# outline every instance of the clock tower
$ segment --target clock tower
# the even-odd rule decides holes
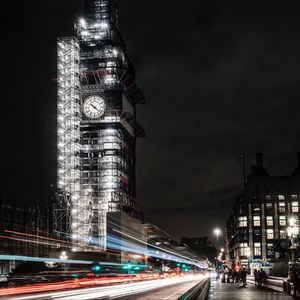
[[[145,136],[144,131],[136,119],[136,105],[144,102],[144,97],[137,85],[135,79],[135,71],[126,54],[125,44],[118,30],[118,17],[116,0],[86,0],[84,15],[75,23],[75,36],[58,39],[58,192],[57,196],[58,204],[56,211],[56,231],[64,232],[73,240],[81,242],[87,245],[94,245],[106,249],[109,228],[108,219],[110,214],[118,213],[125,214],[136,219],[141,219],[140,203],[136,200],[135,156],[136,138]]]

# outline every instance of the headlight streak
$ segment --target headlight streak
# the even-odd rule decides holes
[[[135,294],[143,293],[149,291],[165,287],[172,285],[177,284],[188,282],[195,282],[195,284],[203,280],[204,276],[202,275],[188,275],[184,276],[148,281],[137,282],[124,284],[120,284],[102,287],[91,287],[88,289],[78,289],[65,291],[47,292],[37,295],[23,295],[13,296],[11,293],[11,297],[7,298],[12,300],[30,300],[50,298],[53,300],[86,300],[93,299],[103,297],[110,297],[110,299],[114,299],[119,297],[123,297]]]
[[[164,248],[146,242],[138,239],[133,236],[120,231],[116,229],[112,229],[117,233],[121,234],[124,236],[128,237],[128,240],[122,239],[116,236],[112,235],[107,235],[107,240],[108,252],[113,251],[124,251],[129,253],[127,254],[137,254],[144,258],[151,257],[167,261],[172,261],[178,263],[183,263],[195,266],[199,268],[204,268],[204,269],[208,267],[206,263],[196,260]],[[33,240],[20,239],[20,238],[4,236],[0,236],[0,238],[12,239],[33,243],[40,243],[49,245],[56,246],[56,244],[46,243],[48,240],[52,242],[61,243],[63,247],[72,249],[75,246],[81,247],[78,244],[71,242],[37,235],[17,232],[13,231],[5,230],[6,234],[7,233],[29,237],[42,239],[41,242]],[[16,260],[26,261],[27,259],[30,261],[60,262],[60,259],[45,258],[41,258],[21,256],[12,256],[15,257],[20,257]],[[69,260],[65,263],[74,263],[91,264],[91,261],[85,261]],[[101,248],[96,246],[96,240],[95,238],[94,245],[94,249]],[[6,260],[11,256],[1,256]],[[103,263],[109,265],[117,265],[115,264]],[[118,255],[118,253],[110,252],[113,254]],[[124,266],[124,264],[119,264],[120,266]]]
[[[151,257],[155,257],[160,258],[166,260],[170,260],[183,263],[194,265],[200,268],[208,268],[208,265],[202,262],[174,252],[170,250],[165,249],[149,243],[139,240],[138,239],[123,232],[122,234],[130,238],[131,239],[135,240],[139,243],[145,244],[149,247],[145,248],[144,247],[144,251],[143,255],[146,255]],[[162,255],[156,251],[152,250],[151,249],[149,253],[149,248],[153,248],[157,249],[161,251]],[[174,257],[171,259],[166,259],[168,258],[170,254]],[[114,230],[115,232],[120,233],[122,233],[121,232],[115,229]],[[146,250],[146,254],[145,253]]]
[[[48,262],[61,263],[61,260],[58,258],[52,258],[32,257],[26,256],[10,255],[0,255],[0,260],[9,261],[13,260],[14,261],[21,261],[40,262]],[[69,264],[77,264],[90,265],[95,262],[94,261],[82,260],[73,260],[69,259],[69,260],[64,261],[64,263]],[[104,261],[99,263],[104,266],[109,266],[122,267],[126,264],[107,262]],[[141,267],[146,267],[145,265],[141,265]]]

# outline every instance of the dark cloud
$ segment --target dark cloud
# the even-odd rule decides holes
[[[119,2],[120,14],[120,28],[128,47],[128,53],[137,69],[137,79],[147,98],[147,105],[138,107],[138,118],[147,131],[148,138],[139,140],[137,154],[138,196],[143,204],[146,220],[162,227],[178,237],[209,234],[216,225],[222,226],[242,185],[242,165],[237,160],[243,148],[247,150],[247,167],[254,163],[253,156],[256,151],[266,152],[266,166],[272,174],[290,174],[295,166],[295,152],[300,150],[299,142],[300,132],[298,119],[300,87],[299,83],[300,49],[298,11],[287,3],[276,1],[244,1],[239,3],[219,1],[153,1],[128,0]],[[43,1],[32,0],[20,3],[6,10],[6,30],[3,35],[3,51],[4,97],[0,124],[3,146],[0,151],[3,161],[0,176],[0,181],[11,190],[39,192],[45,193],[50,184],[55,182],[55,130],[56,96],[55,85],[51,80],[56,74],[56,36],[72,35],[73,22],[80,14],[83,1],[59,0]]]

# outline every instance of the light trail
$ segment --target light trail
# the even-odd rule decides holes
[[[147,246],[148,247],[141,247],[139,246],[140,251],[135,251],[135,252],[152,257],[156,257],[165,260],[169,260],[177,262],[189,264],[194,265],[200,268],[206,268],[209,266],[208,265],[200,261],[192,259],[191,258],[172,251],[157,246],[138,239],[132,236],[114,229],[115,232],[119,233],[137,241]],[[149,248],[154,248],[159,250],[160,251],[149,250]],[[170,258],[170,254],[172,255]]]
[[[144,258],[151,257],[167,261],[172,261],[178,263],[182,263],[195,266],[199,268],[204,268],[204,269],[208,267],[206,263],[202,261],[196,260],[189,257],[173,251],[149,243],[139,239],[129,234],[127,234],[116,229],[114,229],[115,232],[126,236],[128,240],[121,239],[117,236],[111,235],[111,234],[107,236],[107,245],[108,249],[105,253],[110,253],[114,255],[118,255],[119,254],[112,251],[117,251],[128,252],[129,256],[137,254]],[[54,246],[53,242],[60,243],[65,247],[72,249],[77,247],[81,248],[83,244],[74,243],[67,241],[51,238],[43,236],[30,234],[7,230],[5,230],[6,233],[16,235],[14,236],[0,236],[0,238],[10,239],[20,241],[37,244],[44,244]],[[35,258],[30,260],[28,261],[44,261],[61,262],[58,259]],[[93,247],[94,251],[98,250],[102,252],[101,248],[94,245]],[[36,238],[37,240],[24,239],[17,236],[22,236],[30,238]],[[84,264],[92,264],[91,260],[83,263]],[[77,263],[69,260],[67,263]],[[26,261],[23,258],[19,260]],[[96,240],[91,242],[96,243]]]
[[[64,291],[48,292],[37,295],[15,295],[7,296],[6,300],[34,300],[51,298],[53,300],[82,300],[99,299],[103,297],[109,297],[109,299],[115,299],[121,297],[127,297],[131,295],[148,292],[149,291],[166,287],[182,283],[195,281],[195,285],[196,284],[205,278],[203,275],[185,275],[187,276],[168,278],[163,279],[148,281],[136,282],[132,283],[120,284],[102,287],[91,287],[88,289],[77,289]]]
[[[11,261],[11,260],[18,261],[26,261],[37,262],[62,263],[61,259],[57,258],[51,258],[31,257],[27,256],[9,255],[0,255],[0,260]],[[96,261],[80,260],[65,260],[64,263],[71,264],[79,264],[90,265],[94,263]],[[105,266],[111,266],[122,267],[126,265],[127,264],[117,263],[107,262],[103,261],[102,263],[100,260],[99,264]],[[144,268],[147,266],[145,265],[139,265],[140,267]],[[133,266],[135,266],[134,263]]]

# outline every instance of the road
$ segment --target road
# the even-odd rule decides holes
[[[68,300],[117,299],[128,300],[132,299],[153,300],[169,300],[176,299],[202,280],[205,277],[202,275],[188,275],[186,276],[169,278],[139,282],[120,284],[101,287],[95,287],[75,289],[60,291],[47,292],[36,294],[13,295],[0,297],[0,299],[11,300]]]

